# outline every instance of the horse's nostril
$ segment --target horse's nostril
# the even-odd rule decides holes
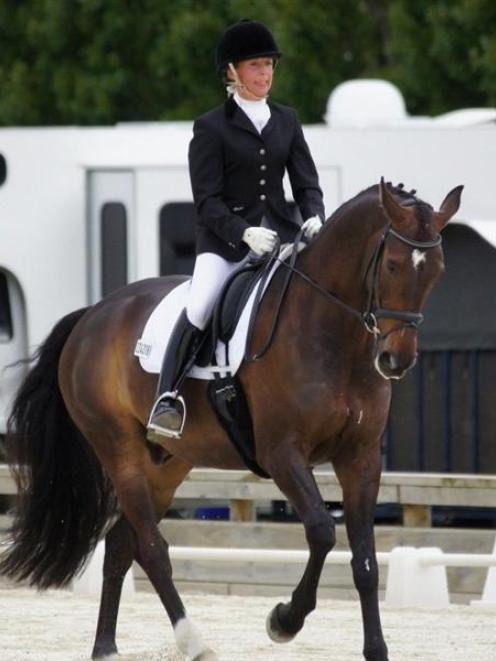
[[[393,354],[387,351],[385,351],[380,353],[379,360],[379,366],[383,369],[394,370],[397,364],[397,362]]]

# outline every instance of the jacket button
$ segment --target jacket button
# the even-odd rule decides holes
[[[264,194],[260,195],[260,199],[261,201],[265,201],[266,200],[266,196],[267,195]]]
[[[265,171],[267,169],[267,165],[266,164],[262,164],[261,166],[260,164],[260,170]]]
[[[265,148],[260,148],[259,152],[261,156],[262,155],[265,155],[266,153],[266,152]]]
[[[261,179],[259,182],[260,186],[261,184],[262,186],[266,184],[266,180],[265,179]]]

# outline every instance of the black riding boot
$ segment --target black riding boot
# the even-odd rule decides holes
[[[155,435],[179,438],[183,429],[185,417],[185,406],[184,399],[178,393],[180,387],[185,378],[187,369],[191,368],[191,359],[195,356],[200,344],[202,332],[187,319],[186,310],[183,310],[174,327],[163,361],[157,391],[157,398],[153,407],[148,424],[148,438],[153,442]]]

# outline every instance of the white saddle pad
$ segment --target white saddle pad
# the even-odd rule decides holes
[[[190,280],[179,285],[166,295],[153,311],[146,324],[141,337],[137,342],[134,353],[139,359],[141,365],[144,370],[151,373],[159,373],[166,347],[177,319],[186,305]],[[199,379],[209,380],[214,378],[214,371],[223,375],[228,372],[235,374],[242,362],[245,352],[249,321],[256,294],[259,288],[260,282],[253,290],[243,310],[232,338],[229,342],[229,365],[226,364],[226,347],[224,343],[219,341],[216,348],[216,355],[217,365],[204,367],[194,366],[188,376]],[[291,253],[292,245],[282,247],[280,258],[284,259]],[[267,286],[280,263],[276,261],[264,285]],[[305,244],[300,244],[299,251],[303,248]]]

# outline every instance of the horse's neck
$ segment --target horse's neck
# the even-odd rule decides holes
[[[301,278],[296,278],[294,293],[289,302],[292,308],[293,329],[305,329],[295,336],[301,338],[301,342],[295,339],[304,358],[304,362],[309,372],[318,371],[320,363],[332,366],[328,374],[334,379],[341,370],[354,371],[358,360],[363,366],[372,366],[371,355],[372,335],[368,333],[357,315],[326,296]],[[359,314],[365,312],[367,301],[367,292],[365,284],[367,265],[383,223],[380,216],[353,214],[328,221],[316,239],[301,253],[296,267]]]
[[[370,252],[371,235],[376,231],[364,232],[363,223],[352,222],[348,225],[345,218],[337,218],[328,222],[318,237],[301,255],[298,266],[308,275],[321,286],[337,295],[344,302],[351,306],[360,310],[364,307],[366,298],[364,281],[366,266],[366,259]]]

